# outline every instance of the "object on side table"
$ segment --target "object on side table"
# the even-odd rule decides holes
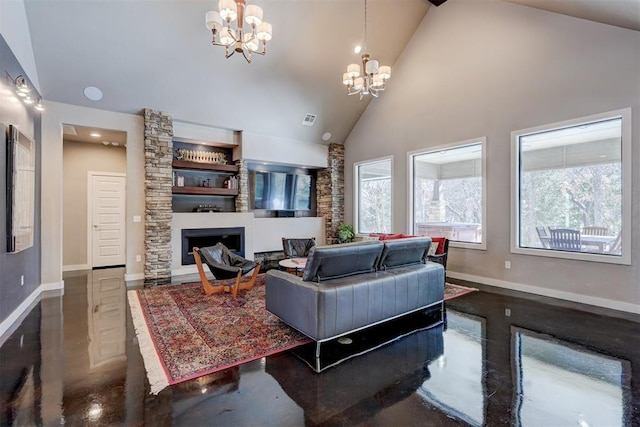
[[[247,290],[252,288],[254,284],[260,268],[260,264],[242,257],[233,253],[221,243],[217,243],[215,246],[200,248],[194,247],[193,252],[196,263],[202,284],[206,294],[209,295],[225,291],[230,292],[236,298],[238,290],[243,289]],[[212,286],[209,282],[203,269],[202,260],[206,263],[211,271],[217,279],[229,279],[236,278],[235,283],[231,286],[220,285],[216,286]],[[247,274],[253,270],[253,274],[248,281],[242,282],[242,276]]]

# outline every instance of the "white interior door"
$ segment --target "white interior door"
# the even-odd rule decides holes
[[[92,254],[91,267],[99,267],[124,265],[126,261],[125,254],[125,176],[121,174],[110,174],[91,174],[91,222],[90,226],[92,239]]]

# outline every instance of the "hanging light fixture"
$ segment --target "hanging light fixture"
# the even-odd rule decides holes
[[[206,13],[206,26],[212,33],[212,45],[225,46],[226,52],[225,57],[228,58],[237,52],[243,54],[247,62],[251,62],[253,53],[264,55],[266,51],[266,42],[272,39],[272,25],[263,21],[263,10],[257,5],[246,5],[246,0],[219,0],[219,11],[210,11]],[[243,20],[252,27],[250,32],[244,32]],[[230,24],[237,20],[236,28],[232,28]]]
[[[380,66],[378,61],[371,59],[369,54],[366,53],[367,47],[367,0],[364,0],[364,15],[365,37],[364,49],[365,53],[361,55],[362,66],[356,63],[350,64],[347,68],[347,72],[343,74],[343,84],[347,87],[348,95],[360,94],[361,101],[366,95],[379,96],[379,92],[384,90],[386,82],[391,77],[391,67],[387,66]],[[361,69],[363,73],[361,76]]]

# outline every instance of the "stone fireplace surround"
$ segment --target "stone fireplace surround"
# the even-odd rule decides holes
[[[236,213],[172,213],[171,198],[173,119],[170,114],[145,108],[144,113],[145,140],[145,284],[169,283],[172,276],[195,273],[196,265],[182,266],[181,231],[186,228],[245,227],[245,256],[251,260],[256,252],[277,250],[281,245],[280,237],[315,237],[319,244],[334,243],[336,226],[344,220],[344,147],[340,144],[329,144],[327,167],[318,171],[317,188],[317,217],[297,218],[254,218],[253,213],[248,212],[248,187],[245,159],[237,160],[240,167],[240,193],[236,200]],[[242,137],[240,137],[240,148],[242,148]]]

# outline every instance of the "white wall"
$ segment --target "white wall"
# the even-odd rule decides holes
[[[371,103],[346,141],[345,183],[346,219],[353,222],[353,163],[394,154],[394,232],[408,231],[407,152],[483,136],[487,136],[487,251],[451,248],[448,265],[449,276],[640,313],[640,264],[637,260],[640,253],[640,172],[633,177],[632,236],[623,236],[632,239],[632,266],[626,266],[510,254],[510,131],[628,107],[632,108],[633,171],[640,171],[640,33],[494,0],[454,0],[429,10],[424,20],[394,67],[394,74],[385,93]],[[504,270],[504,260],[511,260],[511,270]]]
[[[63,236],[63,271],[85,269],[89,268],[87,257],[88,185],[88,171],[101,172],[126,173],[126,151],[125,147],[105,146],[101,144],[82,142],[72,142],[66,141],[63,145]]]
[[[43,284],[62,283],[63,249],[63,146],[62,124],[67,124],[123,131],[127,133],[127,148],[126,171],[127,176],[126,213],[126,280],[144,279],[144,267],[142,262],[136,262],[136,254],[144,254],[144,222],[133,223],[133,216],[145,216],[144,179],[144,122],[142,116],[113,112],[52,102],[45,102],[45,111],[42,117],[42,239],[43,243],[41,273]]]
[[[243,132],[240,157],[248,161],[273,163],[307,167],[314,168],[326,168],[328,159],[328,146],[302,141],[292,140]]]
[[[21,0],[0,0],[0,32],[25,71],[28,77],[39,93],[41,93],[29,29],[24,2]],[[18,76],[10,76],[15,79]]]

